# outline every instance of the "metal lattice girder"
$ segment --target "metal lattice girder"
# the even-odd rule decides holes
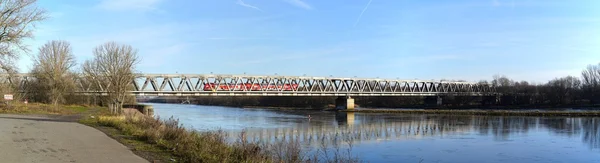
[[[130,93],[136,95],[171,96],[436,96],[441,95],[474,96],[495,95],[495,88],[485,85],[467,82],[456,82],[413,80],[364,79],[356,78],[314,77],[284,76],[260,76],[238,75],[200,75],[138,74],[133,81]],[[84,94],[106,94],[105,87],[110,87],[110,85],[101,84],[101,81],[83,77],[77,77],[76,84],[79,87],[76,92]],[[0,74],[1,82],[13,83],[18,80],[20,92],[27,91],[27,83],[36,79],[27,74],[17,74],[10,78],[5,74]]]

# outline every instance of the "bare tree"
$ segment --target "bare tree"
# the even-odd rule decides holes
[[[581,81],[577,78],[572,76],[566,76],[568,77],[559,78],[549,81],[547,85],[550,89],[547,93],[553,103],[560,104],[566,104],[570,103],[575,99],[578,92],[577,92],[580,88],[581,84]]]
[[[34,30],[35,24],[46,18],[45,15],[45,11],[36,7],[36,0],[0,0],[0,73],[8,74],[8,78],[14,81],[19,77],[16,76],[17,70],[14,61],[19,58],[19,52],[28,52],[28,48],[23,42],[24,39],[32,37],[32,31]],[[18,84],[12,83],[10,84],[0,84],[0,92],[14,92]],[[17,94],[14,98],[19,99],[21,95]]]
[[[587,86],[597,87],[600,86],[600,64],[596,65],[589,65],[582,73],[583,80],[583,84]]]
[[[0,70],[4,73],[12,73],[16,72],[13,60],[18,59],[19,50],[28,51],[27,47],[23,42],[24,39],[32,37],[33,27],[35,27],[35,23],[45,19],[46,18],[44,10],[37,8],[35,4],[37,0],[0,0]]]
[[[494,74],[493,79],[490,83],[492,84],[492,86],[496,87],[497,91],[503,93],[510,93],[515,90],[511,88],[514,86],[514,81],[506,77],[506,76],[495,75]]]
[[[597,65],[588,65],[587,69],[583,70],[582,75],[582,83],[584,94],[583,96],[589,100],[593,103],[597,103],[600,102],[600,63]]]
[[[120,45],[114,42],[109,42],[99,46],[94,49],[94,58],[85,62],[83,66],[84,74],[92,78],[91,81],[96,81],[100,87],[108,92],[108,102],[111,113],[116,114],[120,114],[122,110],[122,105],[125,100],[128,91],[132,88],[131,85],[134,79],[134,75],[135,67],[138,63],[137,49],[136,51],[129,45]]]
[[[70,44],[65,41],[50,41],[39,48],[39,52],[36,58],[34,58],[34,67],[31,73],[36,79],[36,87],[40,90],[36,90],[38,94],[56,106],[64,101],[65,95],[70,91],[74,90],[74,75],[71,69],[76,65],[74,56]]]

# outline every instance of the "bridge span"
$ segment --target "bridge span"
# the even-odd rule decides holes
[[[131,83],[131,95],[144,96],[337,96],[340,103],[347,103],[346,108],[353,108],[353,97],[358,96],[424,96],[429,97],[450,96],[495,96],[495,88],[487,85],[469,82],[457,82],[426,80],[375,79],[371,78],[312,77],[298,76],[271,76],[237,75],[191,74],[137,74]],[[80,75],[75,77],[74,76],[78,89],[73,92],[88,95],[104,95],[108,92],[105,88],[110,87],[109,83],[104,82]],[[11,83],[19,81],[19,92],[27,92],[28,83],[36,80],[31,74],[18,74],[11,76],[3,73],[2,78],[5,82]]]

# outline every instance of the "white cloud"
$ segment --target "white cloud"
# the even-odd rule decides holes
[[[292,38],[287,38],[269,37],[209,37],[205,39],[212,40],[289,40]]]
[[[147,52],[142,55],[143,54],[139,54],[141,59],[140,61],[139,68],[143,69],[152,68],[158,68],[166,66],[165,63],[174,63],[178,59],[182,59],[184,58],[180,56],[188,47],[188,45],[184,43],[180,43],[172,45],[160,47],[155,49],[141,51],[138,53]]]
[[[149,72],[155,71],[161,67],[178,60],[194,43],[184,39],[185,33],[189,33],[192,29],[198,29],[203,28],[202,25],[192,24],[164,23],[166,24],[154,25],[149,24],[138,27],[100,32],[94,32],[101,29],[90,29],[90,34],[81,35],[77,34],[66,34],[62,31],[68,31],[65,26],[45,26],[36,32],[37,39],[28,41],[33,54],[38,53],[36,48],[44,44],[47,40],[58,39],[70,42],[78,64],[80,64],[84,61],[92,58],[92,50],[97,46],[108,41],[114,41],[124,44],[128,44],[139,50],[138,54],[141,60],[139,67],[143,71],[142,69],[150,69]],[[22,56],[18,62],[21,72],[26,72],[30,70],[31,66],[30,56]]]
[[[103,9],[110,10],[115,10],[119,11],[128,10],[132,10],[145,11],[156,10],[158,4],[163,0],[102,0],[98,6],[99,7]]]
[[[497,0],[492,0],[493,7],[494,6],[500,6],[501,5],[499,1]]]
[[[458,55],[447,54],[443,55],[433,55],[427,56],[420,58],[422,57],[416,57],[425,60],[431,61],[432,60],[447,60],[462,59],[460,58],[468,56],[466,55]]]
[[[310,10],[314,8],[308,4],[307,3],[302,1],[303,0],[286,0],[284,1],[295,6],[305,9]]]
[[[257,7],[246,3],[241,0],[238,0],[236,3],[236,4],[246,7],[254,9],[259,11],[263,11],[261,9]]]
[[[294,60],[303,60],[309,58],[319,58],[324,59],[324,57],[332,55],[341,53],[347,51],[347,49],[343,47],[331,47],[324,49],[316,49],[304,51],[296,52],[285,52],[277,51],[267,57],[263,57],[259,59],[243,60],[236,62],[233,66],[245,66],[255,64],[264,64],[280,62]]]

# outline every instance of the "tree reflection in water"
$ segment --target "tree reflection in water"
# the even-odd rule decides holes
[[[473,116],[433,115],[394,115],[350,113],[338,113],[332,117],[331,123],[316,122],[312,123],[298,123],[295,127],[286,128],[246,130],[249,140],[264,142],[268,142],[276,140],[298,140],[307,147],[317,148],[324,143],[333,145],[356,144],[364,141],[397,140],[405,140],[424,139],[430,137],[460,136],[473,134],[478,135],[492,135],[495,141],[508,141],[514,136],[526,134],[533,130],[545,129],[556,135],[570,137],[581,136],[584,142],[591,148],[600,148],[600,118],[542,117],[527,117]],[[237,133],[230,133],[234,138]]]

